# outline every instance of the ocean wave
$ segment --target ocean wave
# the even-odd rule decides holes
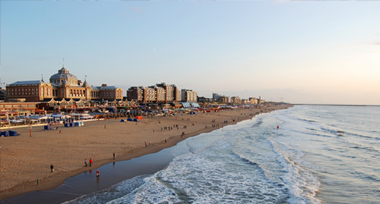
[[[279,146],[281,145],[272,140],[270,140],[272,144],[274,150],[277,155],[277,159],[283,168],[284,174],[281,179],[289,186],[290,199],[289,197],[288,202],[293,203],[321,203],[321,200],[315,198],[316,194],[319,190],[320,183],[316,177],[310,172],[298,165],[296,161],[292,159],[289,155],[289,151],[286,151]]]
[[[90,203],[95,204],[101,204],[105,203],[110,202],[112,203],[115,199],[117,200],[118,198],[123,197],[133,192],[133,190],[137,188],[145,183],[144,180],[148,175],[142,175],[126,180],[125,180],[108,188],[104,190],[84,195],[73,200],[67,201],[62,204],[86,204]]]

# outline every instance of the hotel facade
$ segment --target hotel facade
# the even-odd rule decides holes
[[[44,82],[43,80],[23,81],[18,81],[14,83],[10,84],[6,86],[6,100],[9,101],[30,102],[34,102],[47,101],[52,99],[57,100],[63,100],[61,99],[70,100],[123,100],[123,90],[114,86],[108,86],[104,83],[102,86],[96,87],[90,86],[86,80],[83,84],[76,76],[69,73],[69,71],[63,66],[58,72],[50,77],[49,83]]]

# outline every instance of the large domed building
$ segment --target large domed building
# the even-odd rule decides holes
[[[77,77],[72,74],[69,73],[69,70],[65,69],[64,65],[59,71],[58,69],[58,73],[51,76],[50,79],[50,83],[54,84],[63,85],[61,84],[75,85],[73,86],[78,85],[78,81]]]
[[[96,87],[90,86],[86,79],[83,84],[76,76],[72,74],[63,66],[58,72],[50,77],[50,83],[46,83],[42,80],[22,81],[18,81],[14,83],[7,85],[7,100],[10,101],[25,101],[30,102],[47,101],[52,99],[57,100],[104,100],[119,100],[123,99],[123,90],[114,86],[107,86],[105,83],[101,86]]]

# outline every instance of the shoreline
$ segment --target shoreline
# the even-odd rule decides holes
[[[291,107],[291,105],[282,105],[278,106],[264,107],[261,109],[248,109],[228,110],[223,112],[209,113],[199,113],[193,117],[190,115],[183,115],[174,117],[160,118],[157,117],[144,119],[147,123],[137,124],[132,127],[133,122],[126,125],[132,128],[138,129],[139,134],[148,127],[155,128],[152,133],[145,134],[146,138],[138,138],[140,144],[131,145],[131,148],[126,148],[123,143],[116,151],[116,158],[114,161],[112,156],[101,156],[94,154],[93,158],[98,158],[91,167],[93,170],[105,165],[115,162],[125,161],[144,156],[149,154],[156,153],[164,149],[175,146],[179,142],[188,138],[204,133],[210,132],[228,125],[233,125],[238,122],[252,118],[258,114]],[[68,179],[87,171],[88,167],[77,165],[71,169],[64,171],[60,169],[53,173],[47,173],[49,170],[47,166],[44,175],[48,175],[42,178],[38,187],[35,180],[23,181],[9,188],[1,189],[0,194],[0,201],[30,192],[37,191],[51,190],[63,184]],[[120,124],[120,118],[115,120],[114,119],[106,120],[103,122],[99,121],[86,123],[84,127],[88,129],[85,132],[89,138],[84,138],[87,143],[98,136],[99,132],[95,129],[103,129],[103,125],[107,125],[107,129],[110,127],[124,126],[124,124]],[[166,125],[174,122],[187,124],[189,128],[168,131],[168,130],[160,131],[159,126]],[[70,129],[61,129],[65,132],[68,130],[74,130],[74,136],[78,136],[75,130],[83,130],[81,126]],[[99,146],[103,146],[102,150],[98,154],[105,153],[104,147],[108,144],[100,143]],[[143,140],[153,141],[146,147],[144,147]],[[234,116],[240,120],[231,121],[230,116]],[[177,133],[187,131],[183,138]],[[90,148],[97,148],[98,143],[93,143]],[[25,136],[25,129],[23,132],[24,140],[31,139]],[[208,127],[217,122],[218,127]],[[197,128],[192,128],[191,123],[196,123]],[[4,147],[2,142],[0,152],[3,153]],[[47,131],[35,131],[43,135]],[[221,123],[227,118],[229,118],[228,123]],[[158,138],[154,138],[156,133],[161,133]],[[4,160],[4,154],[0,154],[0,159]],[[163,139],[167,139],[167,143],[163,143]],[[60,155],[64,160],[67,158],[63,155]],[[210,122],[212,117],[216,122]],[[177,117],[182,117],[182,120],[178,120]],[[9,138],[0,138],[1,141]],[[107,151],[108,154],[112,154],[112,151]],[[49,130],[52,131],[57,135],[57,131]],[[129,138],[130,141],[136,138]],[[126,133],[122,134],[125,138]],[[119,149],[124,150],[120,153]],[[148,123],[156,123],[151,125]],[[116,142],[120,142],[116,138]],[[107,149],[115,149],[112,147]],[[3,165],[0,166],[3,170]],[[5,175],[0,175],[4,178]],[[71,150],[76,151],[75,148]],[[156,122],[158,120],[158,125]],[[136,133],[136,131],[131,133]]]

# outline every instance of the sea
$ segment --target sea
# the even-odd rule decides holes
[[[258,115],[249,120],[242,121],[235,125],[229,125],[217,130],[184,140],[171,149],[174,158],[167,167],[153,174],[137,176],[123,181],[104,190],[87,194],[64,203],[108,203],[112,204],[133,203],[268,203],[380,203],[380,106],[334,106],[312,105],[296,105],[291,108]]]

